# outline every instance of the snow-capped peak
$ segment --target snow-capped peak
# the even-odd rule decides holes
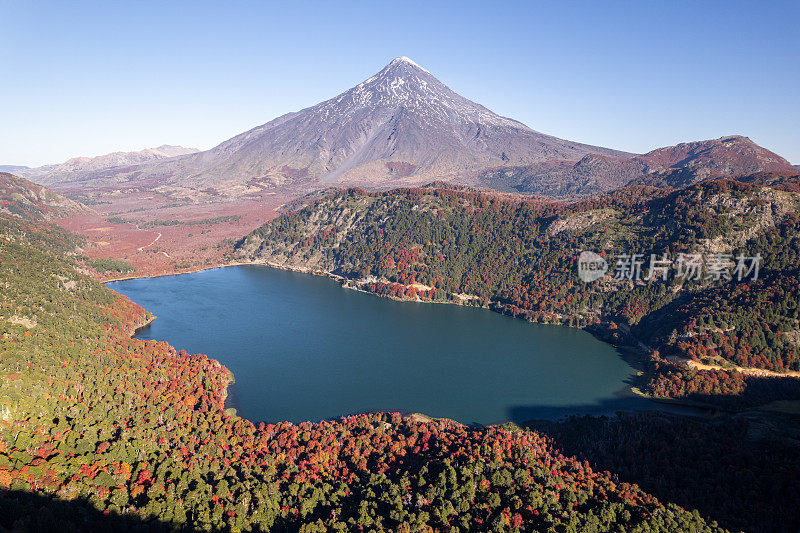
[[[370,78],[333,98],[296,112],[289,113],[234,137],[203,153],[176,158],[151,166],[154,175],[168,178],[170,184],[188,184],[244,190],[295,183],[304,187],[341,179],[354,184],[363,180],[374,185],[399,179],[406,184],[421,179],[471,176],[487,168],[529,165],[549,161],[578,161],[588,153],[600,153],[615,157],[624,154],[560,139],[539,133],[514,120],[500,116],[454,92],[432,74],[407,57],[396,57]]]
[[[426,128],[438,127],[448,124],[452,126],[457,123],[461,125],[474,123],[512,128],[527,129],[524,125],[497,115],[485,108],[460,96],[446,86],[425,69],[406,56],[401,56],[394,59],[379,72],[350,90],[311,109],[315,111],[324,113],[326,117],[335,116],[346,121],[352,116],[363,116],[365,112],[373,116],[384,115],[392,116],[401,108],[405,114],[413,113]]]
[[[392,60],[389,65],[390,67],[397,64],[402,63],[406,63],[410,65],[420,69],[428,73],[430,72],[425,69],[406,56],[401,56]]]

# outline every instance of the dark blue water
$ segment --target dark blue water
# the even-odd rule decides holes
[[[177,348],[211,356],[233,371],[236,380],[230,396],[240,415],[254,421],[313,421],[361,412],[383,410],[414,412],[479,424],[557,417],[574,413],[604,413],[622,409],[649,408],[650,402],[621,394],[634,371],[612,348],[583,331],[567,327],[532,324],[481,309],[439,304],[399,302],[341,288],[333,279],[257,266],[238,266],[176,276],[108,283],[111,288],[124,294],[158,316],[152,325],[139,333],[138,338],[165,340]]]

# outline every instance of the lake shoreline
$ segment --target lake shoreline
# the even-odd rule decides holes
[[[594,344],[595,348],[591,348],[592,342],[596,343],[598,340],[594,340],[596,336],[592,335],[591,337],[586,337],[585,342],[590,343],[581,351],[585,354],[580,357],[590,357],[593,361],[592,352],[599,350],[604,354],[607,352],[613,353],[614,358],[618,360],[619,356],[622,355],[622,359],[628,364],[627,369],[621,379],[621,381],[613,393],[614,399],[608,399],[615,402],[620,401],[620,411],[626,411],[631,412],[645,410],[650,410],[655,404],[645,405],[645,402],[623,401],[627,398],[635,396],[628,385],[635,376],[628,365],[631,365],[631,359],[633,354],[628,350],[624,350],[628,353],[621,353],[608,343],[598,344]],[[126,286],[121,286],[115,290],[123,290],[123,294],[127,294],[146,308],[152,308],[157,302],[162,301],[165,297],[165,293],[161,292],[163,287],[182,286],[185,282],[173,281],[162,281],[160,284],[155,286],[155,289],[146,290],[147,285],[141,285],[137,291],[149,291],[149,297],[144,300],[140,300],[136,299],[136,293],[133,288],[134,286],[129,286],[126,291]],[[327,285],[329,288],[324,291],[326,298],[331,298],[331,294],[335,295],[336,292],[343,287],[342,283],[343,277],[324,272],[315,271],[308,269],[287,268],[282,265],[273,265],[256,262],[246,264],[242,266],[245,266],[253,264],[259,266],[268,266],[274,269],[275,272],[282,270],[289,272],[310,273],[320,276],[325,276],[337,281],[337,286]],[[245,280],[252,276],[260,277],[265,276],[269,279],[283,280],[283,277],[274,278],[275,274],[270,276],[267,271],[263,274],[259,274],[257,269],[248,274],[246,270],[239,271],[242,273],[236,274],[224,274],[219,271],[206,281],[202,282],[198,281],[205,278],[197,278],[198,282],[204,285],[211,284],[210,286],[220,286],[224,287],[227,283],[222,280],[231,279],[241,279]],[[217,345],[201,346],[195,346],[192,350],[210,354],[226,362],[225,366],[239,377],[238,375],[241,369],[235,362],[225,358],[227,352],[221,343]],[[439,416],[444,415],[471,424],[476,421],[481,422],[484,424],[496,425],[495,422],[502,423],[507,420],[523,420],[520,418],[513,418],[497,417],[494,422],[490,422],[491,417],[480,418],[476,415],[476,419],[470,418],[469,413],[456,415],[434,412],[431,416]],[[592,396],[588,396],[586,410],[575,409],[574,413],[571,412],[567,413],[570,409],[565,409],[565,414],[573,414],[577,415],[584,414],[593,414],[597,416],[601,414],[611,415],[617,410],[614,403],[609,403],[607,410],[601,412],[598,403],[598,408],[592,407],[594,401],[589,399]],[[225,409],[234,408],[238,411],[240,406],[246,407],[245,397],[240,398],[242,402],[237,402],[237,391],[239,384],[234,387],[229,387],[233,383],[227,383],[225,388],[231,388],[225,396]],[[405,402],[397,403],[393,406],[380,401],[379,403],[383,403],[383,406],[379,405],[372,407],[365,405],[366,409],[379,409],[385,411],[391,411],[402,410],[404,406],[410,407],[409,411],[413,411],[423,413],[431,413],[429,410],[420,408],[424,405],[419,405],[415,410],[411,403],[407,405]],[[175,347],[184,347],[188,346],[186,340],[192,337],[164,337],[163,333],[160,329],[157,334],[155,331],[144,334],[144,338],[150,338],[166,340]],[[416,301],[422,303],[450,303],[464,306],[462,307],[488,308],[488,305],[477,305],[477,301],[463,303],[457,300],[455,301],[450,300],[446,301],[441,299],[435,302],[431,302],[421,299],[412,300],[408,298],[403,299],[391,298],[398,301]],[[251,420],[260,420],[269,418],[269,414],[256,411],[252,413],[240,412],[239,414],[244,416]],[[166,308],[157,306],[152,309],[159,315],[171,315],[178,310],[168,306]],[[324,419],[334,419],[339,417],[341,413],[347,413],[351,411],[338,411],[334,409],[326,413],[321,413]],[[557,357],[554,363],[548,363],[548,365],[553,364],[563,368],[559,373],[569,372],[570,363],[571,359],[563,363],[559,363]],[[358,287],[348,286],[346,288],[374,296],[384,296],[381,294],[377,294],[370,290],[364,290],[364,287]],[[532,414],[536,411],[535,406],[540,405],[539,402],[531,402],[524,404],[520,404],[517,409],[522,408],[523,405],[529,408],[534,408]],[[429,308],[423,313],[430,314],[434,316],[441,316],[438,311]],[[558,354],[560,349],[551,347],[546,349],[552,354]],[[317,285],[311,284],[311,295],[315,293]],[[415,316],[419,316],[414,312],[408,311],[401,311],[402,315],[411,313]],[[210,297],[215,299],[219,297],[218,290]],[[240,285],[240,291],[248,291],[245,285]],[[210,317],[207,313],[201,320],[208,321]],[[303,416],[309,416],[313,418],[315,416],[312,409],[309,415],[300,415]],[[565,339],[571,338],[570,334],[564,331]],[[558,417],[562,417],[558,412],[554,412],[553,416]],[[302,281],[302,278],[297,278],[299,283],[308,283]],[[284,286],[284,281],[279,281],[279,286]],[[521,331],[529,331],[523,325]],[[448,311],[445,316],[449,316],[453,313]],[[287,415],[289,420],[293,419],[291,415]],[[234,266],[232,265],[220,265],[216,268],[223,266]],[[250,352],[250,349],[245,349],[244,352]],[[455,316],[460,316],[460,312],[457,312]],[[510,323],[514,322],[521,323],[521,321],[511,321]],[[417,319],[422,320],[427,323],[427,319]],[[558,335],[553,332],[548,335]],[[249,382],[246,378],[243,383]],[[598,398],[604,398],[604,396],[598,396]],[[482,333],[478,335],[485,337]],[[574,331],[582,328],[575,328]],[[248,377],[244,373],[243,377]],[[556,399],[556,404],[560,401]],[[212,269],[203,269],[207,271]],[[517,329],[522,326],[516,326]],[[554,331],[559,328],[553,328]],[[486,303],[485,299],[482,303]],[[542,410],[547,412],[547,409]],[[127,292],[129,290],[134,292]]]
[[[467,295],[462,299],[431,300],[418,298],[402,298],[381,294],[360,287],[349,278],[326,271],[302,267],[293,266],[266,261],[233,261],[224,263],[205,266],[187,271],[156,275],[133,275],[110,279],[102,282],[107,283],[137,279],[160,278],[200,272],[233,266],[259,266],[329,278],[336,281],[342,288],[400,302],[436,303],[487,309],[502,315],[536,324],[565,326],[585,331],[598,340],[614,348],[618,354],[635,372],[631,382],[614,394],[620,397],[639,397],[654,403],[669,407],[681,406],[690,409],[704,409],[690,402],[673,399],[663,403],[660,398],[655,398],[642,392],[638,386],[643,385],[644,370],[649,360],[648,354],[640,347],[615,344],[607,339],[611,332],[620,332],[620,329],[611,327],[607,324],[603,327],[596,325],[578,327],[563,323],[540,322],[517,317],[491,306],[491,301],[485,304],[477,305],[468,302],[481,299],[474,295]],[[227,408],[237,408],[230,403],[232,399],[228,389],[236,381],[232,371],[226,367],[231,377],[224,386],[223,397]],[[133,337],[151,324],[156,317],[154,314],[146,323],[136,328]]]
[[[98,281],[103,284],[115,282],[140,279],[150,279],[174,276],[186,274],[197,273],[218,268],[222,268],[232,266],[243,266],[255,263],[246,262],[232,261],[231,262],[217,263],[194,267],[189,269],[166,273],[147,274],[145,273],[138,274],[134,273],[127,274],[120,276],[114,276],[110,277],[100,276]]]

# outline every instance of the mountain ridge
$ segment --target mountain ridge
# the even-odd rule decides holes
[[[553,197],[584,197],[606,192],[629,185],[646,185],[671,188],[685,187],[706,179],[723,178],[749,178],[762,174],[757,181],[774,183],[776,177],[790,177],[797,174],[797,168],[780,156],[760,146],[747,137],[740,135],[727,135],[719,138],[681,143],[673,146],[657,148],[646,153],[628,158],[607,157],[601,154],[587,154],[575,163],[558,166],[532,165],[520,167],[501,167],[489,169],[478,176],[477,185],[528,194],[538,194]]]
[[[59,164],[46,165],[34,168],[18,167],[17,173],[22,177],[35,180],[40,183],[46,185],[68,180],[76,175],[89,175],[115,168],[141,164],[151,161],[171,158],[198,152],[197,149],[167,144],[152,148],[147,148],[138,151],[124,152],[119,151],[92,157],[84,156],[73,157]]]
[[[797,175],[797,168],[781,157],[740,134],[683,143],[636,154],[564,140],[537,131],[513,119],[499,115],[457,93],[407,57],[398,57],[366,80],[332,98],[301,110],[287,113],[233,137],[208,150],[164,154],[116,153],[92,159],[74,158],[60,165],[20,171],[21,176],[67,190],[94,188],[138,190],[197,200],[279,193],[300,196],[333,185],[384,188],[420,185],[438,180],[504,191],[565,199],[585,197],[633,184],[673,188],[686,186],[705,179],[734,178],[777,184],[780,180]]]
[[[16,172],[28,170],[30,167],[22,165],[12,165],[0,165],[0,172],[9,173],[13,174]]]
[[[6,172],[0,172],[0,213],[7,213],[29,221],[47,221],[68,216],[94,214],[93,210],[80,203],[58,194],[43,186]]]

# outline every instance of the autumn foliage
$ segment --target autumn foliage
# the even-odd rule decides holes
[[[3,336],[0,342],[0,489],[11,491],[7,498],[0,496],[0,525],[22,530],[87,527],[80,514],[58,517],[47,505],[35,510],[16,504],[15,494],[37,494],[148,526],[211,530],[441,529],[445,530],[658,529],[675,531],[715,529],[698,516],[671,504],[664,504],[635,485],[616,481],[584,462],[562,454],[548,437],[533,431],[510,431],[496,427],[476,429],[448,421],[423,421],[390,414],[361,415],[317,423],[256,424],[225,412],[224,398],[230,372],[207,356],[176,350],[164,342],[131,339],[131,332],[151,318],[142,308],[82,275],[72,260],[37,243],[48,234],[26,237],[14,220],[4,220],[0,252],[0,280],[4,285],[1,303]]]

